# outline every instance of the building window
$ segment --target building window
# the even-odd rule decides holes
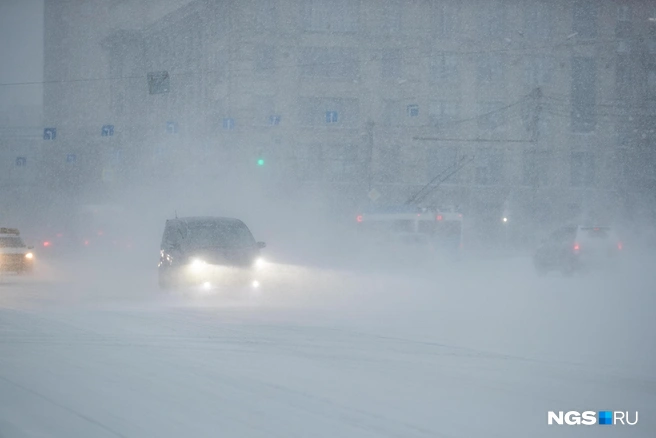
[[[401,32],[402,26],[402,16],[403,10],[402,5],[403,0],[387,0],[380,5],[382,16],[382,32],[385,34],[397,34]]]
[[[547,186],[549,183],[549,171],[551,160],[551,153],[547,151],[531,150],[525,150],[523,153],[523,164],[522,181],[524,185],[535,187],[540,186]]]
[[[400,49],[384,49],[381,58],[381,74],[382,78],[387,79],[398,79],[401,77],[402,59],[402,53]]]
[[[573,4],[573,31],[579,38],[595,38],[597,35],[597,25],[599,0],[575,0]]]
[[[273,96],[254,96],[253,99],[253,116],[254,114],[253,123],[254,126],[264,126],[271,125],[271,119],[272,115],[276,114],[275,100]]]
[[[431,71],[431,77],[434,83],[441,84],[447,83],[451,84],[459,82],[459,67],[458,69],[459,62],[458,55],[443,53],[436,53],[431,59],[430,69]]]
[[[326,172],[328,180],[334,182],[344,182],[357,180],[363,174],[362,167],[363,162],[359,157],[358,148],[349,144],[324,145],[323,151],[324,163],[326,168]]]
[[[313,32],[329,32],[340,33],[357,32],[359,25],[359,16],[360,12],[359,1],[349,0],[305,0],[303,14],[305,30]]]
[[[554,69],[554,65],[553,58],[545,56],[526,56],[525,78],[527,86],[531,88],[547,85],[551,80],[551,76]]]
[[[631,51],[631,39],[633,35],[632,11],[630,5],[622,5],[618,7],[618,15],[615,30],[615,35],[618,40],[617,51],[625,53]]]
[[[454,146],[447,146],[441,145],[429,149],[427,159],[427,169],[426,179],[430,181],[436,178],[435,185],[440,181],[446,184],[460,182],[460,173],[457,169],[458,161],[458,148]]]
[[[621,99],[625,98],[629,98],[633,81],[633,69],[630,61],[630,57],[626,55],[618,55],[616,59],[616,75],[615,80],[617,97]]]
[[[299,111],[299,120],[302,126],[325,126],[326,124],[335,125],[346,128],[350,128],[358,126],[359,118],[359,102],[357,99],[343,98],[300,98],[298,107]]]
[[[554,24],[553,4],[543,0],[541,1],[531,1],[525,3],[525,28],[523,34],[524,38],[535,40],[545,40],[551,38],[553,30]]]
[[[296,151],[296,155],[295,159],[297,167],[296,174],[301,181],[319,181],[323,179],[323,165],[322,144],[310,144],[308,145],[301,145]]]
[[[594,155],[589,152],[572,152],[571,157],[571,185],[574,187],[590,187],[594,184],[595,174],[595,166]]]
[[[435,37],[439,39],[450,39],[454,36],[459,24],[458,17],[460,9],[460,2],[454,1],[441,0],[432,2],[432,27]]]
[[[656,70],[654,69],[653,69],[648,71],[647,78],[647,95],[648,99],[652,100],[656,100]]]
[[[453,101],[434,101],[429,104],[429,117],[431,125],[440,129],[445,129],[449,127],[449,125],[458,119],[460,112],[460,103]]]
[[[257,8],[255,8],[256,18],[256,25],[259,30],[272,30],[277,27],[278,15],[278,0],[258,0]]]
[[[265,75],[272,75],[275,71],[275,47],[268,45],[260,46],[255,48],[255,55],[254,70],[256,74]]]
[[[493,185],[500,184],[503,180],[503,151],[487,147],[477,149],[476,158],[475,182],[479,185]]]
[[[571,99],[572,103],[571,124],[573,132],[592,132],[596,126],[596,64],[594,58],[580,57],[574,57],[572,63],[572,72]]]
[[[506,124],[506,113],[503,102],[495,101],[493,102],[483,102],[479,103],[479,115],[477,119],[479,129],[484,130],[495,130]]]
[[[359,72],[359,63],[356,49],[346,48],[308,47],[301,49],[300,55],[300,72],[302,76],[348,80],[353,80],[357,79]]]
[[[483,4],[484,6],[479,9],[479,17],[480,21],[479,26],[482,38],[486,40],[503,38],[506,34],[507,5],[505,0],[486,0]]]
[[[416,104],[411,104],[407,106],[407,116],[410,117],[418,117],[419,115],[419,106]]]
[[[630,180],[634,170],[632,167],[632,156],[629,149],[625,148],[619,148],[614,153],[613,159],[610,165],[614,170],[616,181],[621,185],[625,184]]]
[[[381,124],[384,126],[398,126],[400,122],[403,118],[402,109],[403,107],[401,102],[394,100],[388,100],[384,100],[382,117]]]
[[[483,86],[489,84],[495,84],[502,83],[504,79],[504,57],[500,55],[483,54],[478,56],[477,69],[477,77],[479,85]]]
[[[400,181],[400,173],[401,169],[400,156],[400,149],[399,145],[389,145],[380,148],[378,155],[378,181],[385,183],[395,183]]]
[[[337,123],[338,121],[338,112],[336,111],[326,111],[326,123],[329,124]]]

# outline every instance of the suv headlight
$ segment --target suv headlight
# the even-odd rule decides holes
[[[25,254],[25,258],[30,260],[33,259],[34,256],[33,253],[30,252]]]
[[[197,272],[203,270],[207,264],[204,260],[198,259],[191,259],[190,264],[190,266],[192,270]]]

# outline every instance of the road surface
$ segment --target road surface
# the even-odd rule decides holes
[[[586,436],[653,437],[656,430],[656,346],[654,340],[655,277],[641,264],[621,273],[570,278],[534,276],[527,260],[488,261],[458,266],[424,277],[383,274],[358,274],[287,265],[271,266],[278,278],[258,296],[235,300],[218,297],[168,297],[158,293],[152,271],[137,266],[132,269],[50,266],[33,279],[6,276],[0,279],[0,437],[268,437],[372,437],[577,437]],[[641,413],[637,426],[547,426],[548,411],[621,410]]]

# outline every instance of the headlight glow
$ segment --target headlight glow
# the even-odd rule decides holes
[[[206,264],[206,262],[200,259],[192,259],[190,265],[190,266],[192,270],[197,272],[201,271],[205,268]]]
[[[33,253],[28,253],[24,255],[26,256],[25,257],[28,259],[33,259],[34,256]]]
[[[260,257],[255,260],[254,264],[257,269],[261,269],[266,266],[267,263],[266,262],[263,258]]]
[[[260,282],[258,280],[254,280],[252,283],[252,287],[254,288],[258,288],[260,286]]]

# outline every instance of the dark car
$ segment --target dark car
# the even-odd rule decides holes
[[[613,269],[619,267],[622,244],[611,228],[604,226],[566,226],[556,230],[541,243],[534,255],[534,265],[539,274],[545,274],[551,271],[559,271],[566,274],[597,269]]]
[[[240,287],[257,288],[261,285],[257,276],[260,263],[260,250],[266,246],[263,242],[256,242],[249,228],[239,219],[220,217],[187,217],[167,220],[162,240],[158,267],[159,285],[161,289],[198,288],[202,290],[211,290],[230,287]]]

